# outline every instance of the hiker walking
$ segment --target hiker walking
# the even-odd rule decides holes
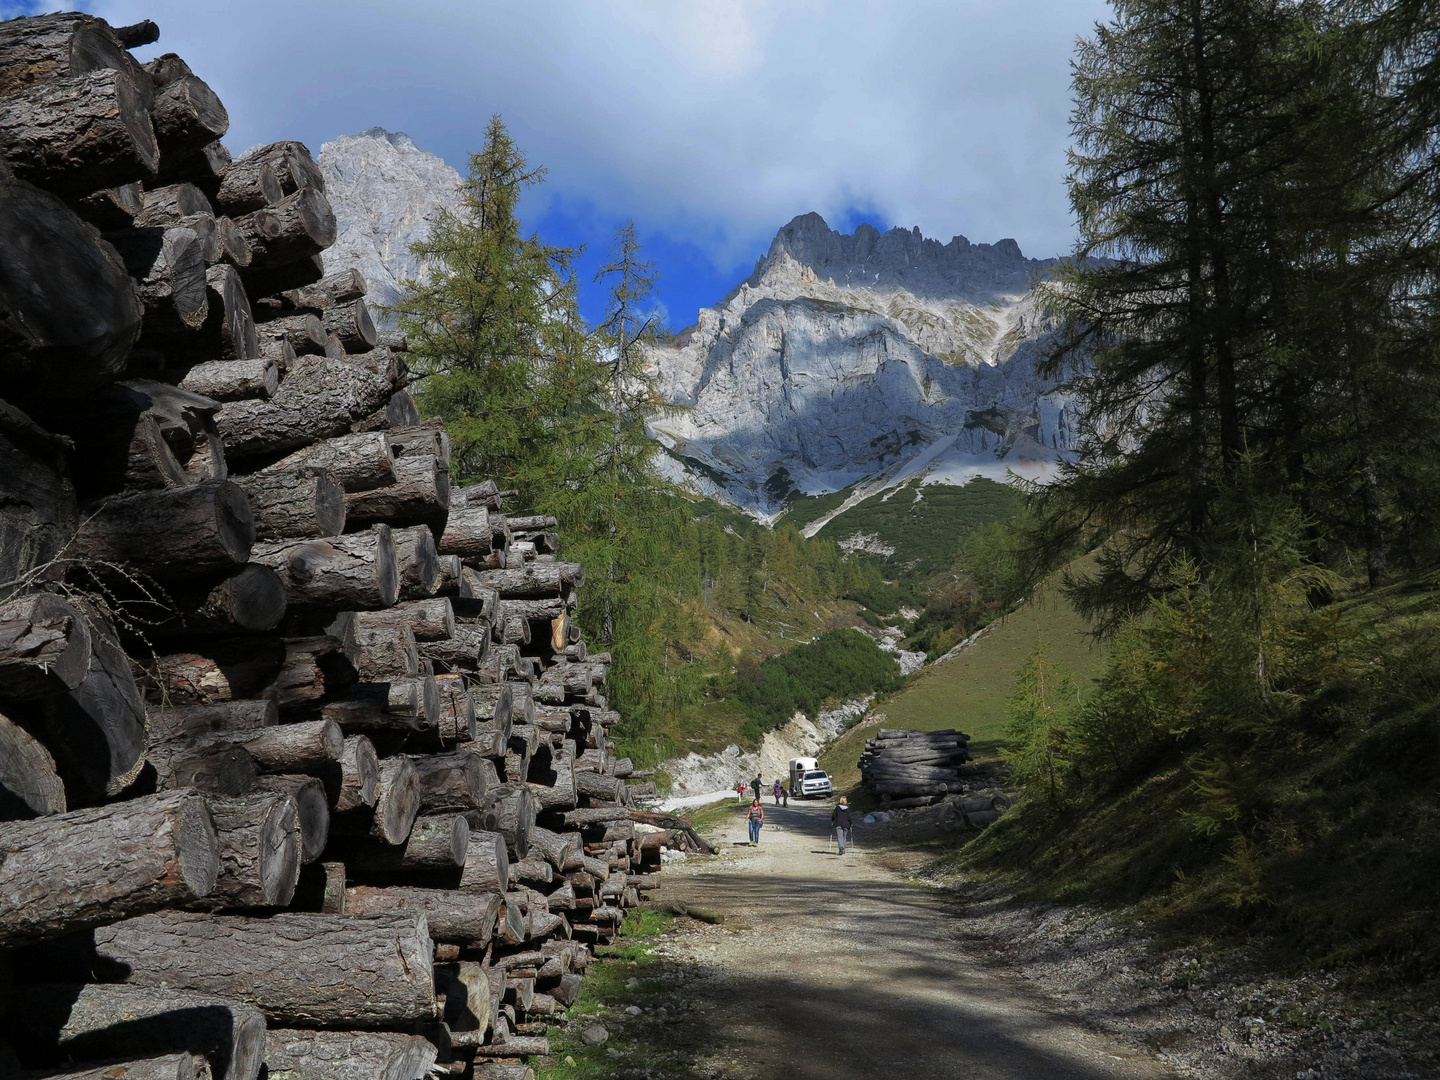
[[[735,790],[737,795],[737,804],[743,804],[744,802],[745,784],[743,780],[738,780],[735,786]]]
[[[758,773],[752,780],[750,785],[752,790],[754,799],[759,800],[761,794],[762,778]]]
[[[764,820],[764,813],[758,792],[750,806],[747,817],[750,843],[753,847],[758,845],[760,830]]]
[[[773,792],[774,805],[779,806],[782,802],[783,790],[781,780],[777,778],[774,782],[773,787]]]
[[[842,795],[832,814],[831,821],[835,834],[840,855],[845,854],[848,838],[853,825],[846,798]]]

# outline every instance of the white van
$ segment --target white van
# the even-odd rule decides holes
[[[796,757],[789,762],[789,789],[791,796],[796,798],[827,797],[832,794],[832,783],[827,773],[819,769],[817,759],[813,757]]]

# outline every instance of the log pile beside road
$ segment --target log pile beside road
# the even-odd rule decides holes
[[[874,737],[867,739],[859,763],[863,787],[886,801],[941,796],[966,790],[960,768],[971,759],[968,750],[969,736],[953,729],[930,732],[901,729],[880,729]]]
[[[648,815],[635,804],[654,789],[612,752],[607,654],[589,654],[573,619],[585,568],[564,560],[554,517],[508,515],[495,483],[451,486],[448,437],[411,400],[403,336],[376,333],[357,272],[326,274],[321,255],[336,233],[320,172],[303,144],[279,141],[234,160],[220,141],[229,119],[213,91],[174,54],[140,64],[128,50],[158,39],[154,23],[119,28],[72,11],[0,22],[0,547],[0,1060],[49,1076],[402,1080],[443,1075],[522,1080],[527,1056],[546,1052],[545,1027],[577,999],[581,973],[650,883],[665,846],[707,849],[683,820]]]

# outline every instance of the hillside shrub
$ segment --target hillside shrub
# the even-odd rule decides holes
[[[751,714],[745,725],[746,736],[757,739],[785,723],[798,709],[813,717],[826,701],[894,691],[904,682],[894,657],[880,649],[873,640],[856,630],[840,629],[827,632],[814,642],[803,644],[782,655],[771,657],[759,663],[738,663],[736,669],[737,695]]]

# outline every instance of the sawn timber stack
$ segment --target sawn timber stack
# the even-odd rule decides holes
[[[358,272],[324,272],[336,225],[318,168],[302,143],[279,141],[234,160],[221,142],[229,116],[209,86],[173,53],[142,62],[129,51],[158,40],[154,23],[116,28],[89,14],[70,12],[0,21],[0,459],[0,919],[0,1058],[45,1073],[304,1080],[493,1075],[548,1047],[536,1033],[573,1003],[593,946],[610,938],[669,844],[694,846],[686,827],[638,827],[628,763],[609,754],[608,656],[589,658],[573,617],[585,568],[562,560],[556,519],[529,512],[512,528],[495,483],[453,484],[447,434],[412,401],[403,335],[376,333]]]

